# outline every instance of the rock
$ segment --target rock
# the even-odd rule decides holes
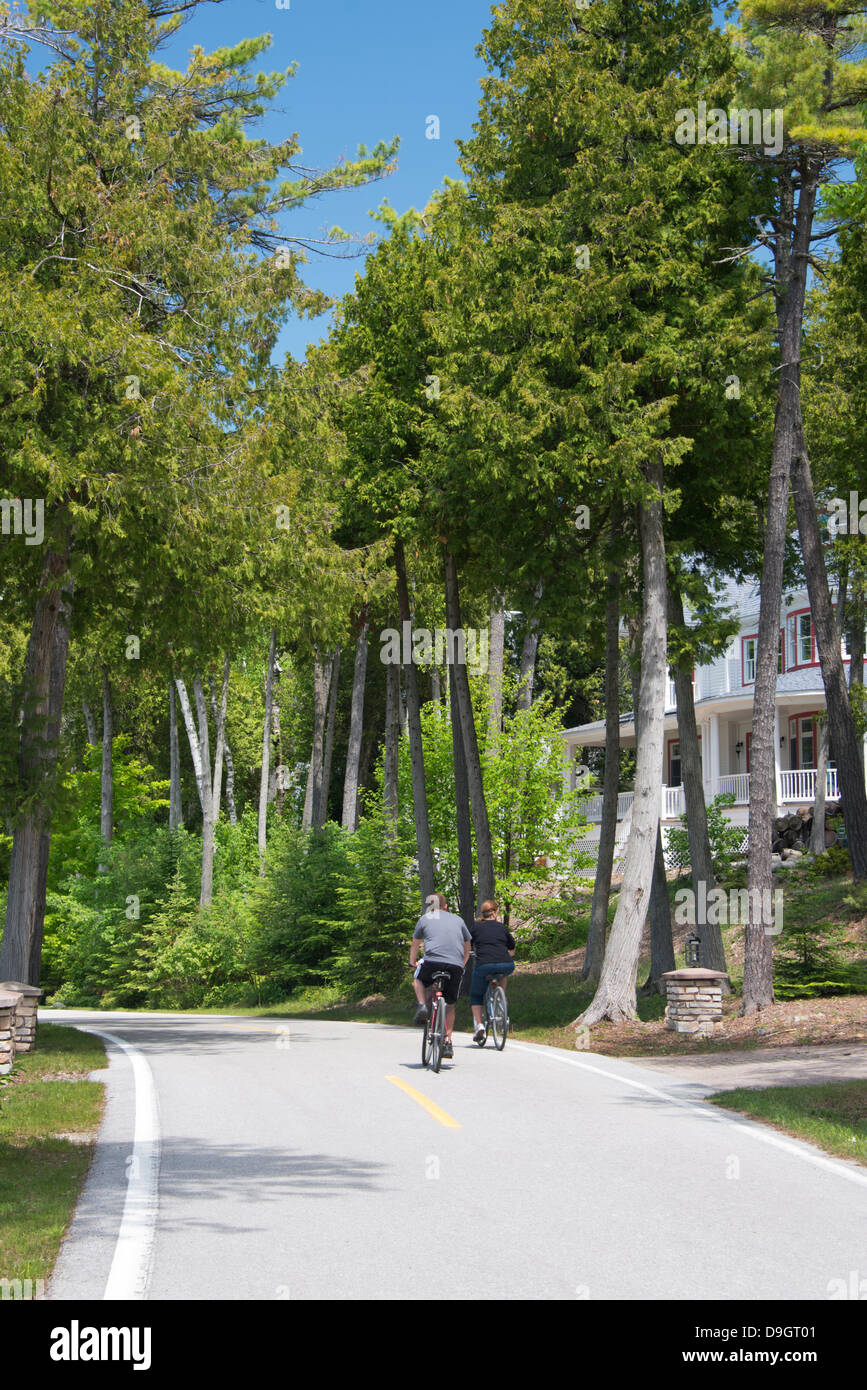
[[[379,993],[365,997],[358,1006],[363,1008],[385,1000],[386,995]]]

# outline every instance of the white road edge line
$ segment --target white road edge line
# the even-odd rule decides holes
[[[150,1276],[158,1205],[158,1184],[160,1161],[160,1129],[156,1090],[149,1064],[140,1050],[114,1034],[90,1027],[81,1027],[80,1031],[93,1033],[113,1043],[127,1054],[132,1067],[135,1087],[135,1117],[132,1155],[127,1159],[127,1191],[114,1254],[102,1300],[141,1300],[146,1298]]]
[[[636,1080],[566,1055],[561,1056],[537,1046],[510,1042],[510,1046],[518,1050],[543,1056],[549,1060],[579,1067],[655,1096],[673,1105],[699,1112],[704,1116],[718,1122],[733,1124],[755,1139],[782,1150],[818,1167],[863,1186],[867,1186],[867,1174],[848,1168],[843,1160],[827,1159],[809,1149],[805,1140],[803,1145],[782,1138],[762,1127],[760,1122],[749,1120],[727,1111],[718,1109],[702,1101],[685,1100]]]

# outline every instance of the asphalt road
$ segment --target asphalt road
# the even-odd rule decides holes
[[[107,1108],[95,1161],[47,1291],[49,1299],[417,1299],[435,1296],[537,1299],[827,1299],[835,1282],[867,1277],[867,1170],[705,1104],[695,1083],[622,1060],[508,1042],[502,1055],[456,1034],[455,1059],[436,1076],[420,1067],[420,1032],[365,1024],[51,1010],[40,1018],[111,1034]]]

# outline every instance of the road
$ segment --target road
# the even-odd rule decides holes
[[[106,1113],[94,1164],[47,1292],[53,1299],[144,1298],[159,1300],[421,1299],[436,1291],[453,1297],[543,1299],[828,1299],[831,1281],[867,1277],[867,1170],[704,1103],[695,1083],[623,1060],[509,1042],[502,1055],[456,1034],[455,1059],[436,1076],[420,1067],[418,1031],[355,1023],[50,1010],[40,1018],[111,1034]]]

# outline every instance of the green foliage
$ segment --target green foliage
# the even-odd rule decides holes
[[[522,919],[523,925],[513,930],[518,944],[516,956],[520,960],[539,961],[586,945],[589,922],[589,904],[586,900],[582,905],[573,890],[563,887],[557,896],[532,896],[519,893],[512,903],[512,911]]]
[[[732,793],[719,793],[707,807],[708,834],[715,873],[721,878],[730,878],[733,861],[745,857],[747,832],[746,827],[734,825],[727,818],[726,809],[736,803]],[[681,814],[681,827],[672,827],[668,832],[667,848],[671,861],[679,867],[688,867],[690,862],[687,814]]]
[[[257,972],[288,993],[301,986],[326,982],[329,978],[329,967],[339,936],[341,921],[337,897],[348,867],[348,833],[328,822],[318,835],[287,825],[278,834],[261,901],[256,937],[252,950],[252,962]]]
[[[814,857],[804,870],[805,874],[812,879],[837,878],[842,875],[851,873],[851,859],[848,851],[844,846],[837,844],[830,847]]]
[[[420,914],[416,873],[411,860],[396,843],[381,808],[370,807],[347,846],[347,865],[338,887],[338,901],[341,920],[336,951],[330,966],[332,979],[349,997],[358,998],[365,994],[391,991],[409,978],[408,959],[410,937]]]

